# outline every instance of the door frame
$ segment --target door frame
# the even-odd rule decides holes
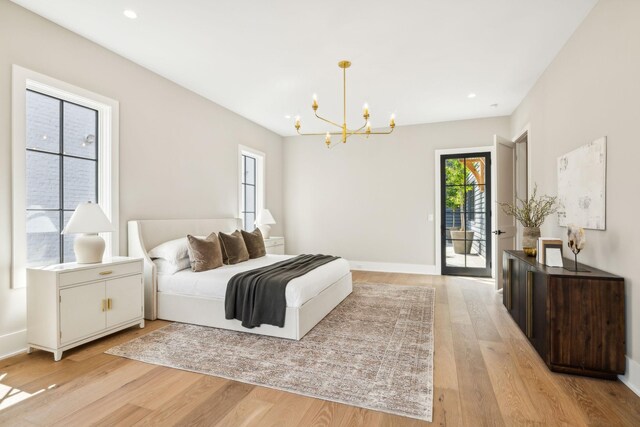
[[[495,157],[495,151],[493,146],[480,146],[475,147],[448,149],[441,149],[435,150],[435,192],[435,228],[434,232],[435,238],[435,268],[437,276],[442,274],[442,238],[441,227],[442,223],[441,212],[441,156],[448,155],[463,154],[477,152],[488,152],[490,159],[490,170],[492,186],[495,181],[495,169],[493,160]],[[496,226],[493,212],[495,204],[495,192],[491,191],[490,207],[492,212],[491,217],[491,230],[495,230]],[[496,254],[492,249],[491,259],[491,277],[496,278]],[[495,246],[495,237],[492,233],[491,242],[492,248]]]
[[[511,141],[516,144],[520,139],[526,135],[527,141],[527,147],[526,152],[527,160],[526,164],[527,168],[527,195],[532,193],[534,184],[532,178],[532,170],[531,147],[531,127],[529,122],[518,132],[512,136]],[[516,220],[516,243],[515,248],[518,249],[521,247],[521,237],[522,227],[520,223]],[[514,177],[515,181],[514,184],[514,188],[517,188],[520,174],[516,173]]]

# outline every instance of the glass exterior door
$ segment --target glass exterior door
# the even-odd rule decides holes
[[[441,216],[442,220],[441,231],[441,252],[442,274],[491,277],[491,240],[490,236],[491,206],[491,181],[490,152],[441,156]]]

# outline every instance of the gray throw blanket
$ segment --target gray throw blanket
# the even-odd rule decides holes
[[[284,326],[286,311],[286,303],[285,290],[289,281],[303,275],[320,266],[339,258],[334,256],[322,255],[299,255],[299,256],[267,266],[237,274],[229,280],[226,291],[225,304],[225,319],[236,319],[241,321],[243,326],[247,328],[257,327],[264,323],[280,327]]]

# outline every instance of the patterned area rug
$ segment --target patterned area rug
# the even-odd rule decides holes
[[[207,374],[327,400],[428,421],[432,420],[434,316],[435,289],[425,287],[356,283],[352,294],[330,313],[300,341],[269,337],[186,324],[175,323],[121,345],[109,349],[107,353],[145,362]]]

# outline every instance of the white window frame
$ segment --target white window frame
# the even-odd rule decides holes
[[[117,101],[19,66],[14,64],[12,68],[12,247],[11,288],[21,288],[26,286],[27,243],[26,238],[26,94],[28,89],[98,111],[98,139],[99,143],[98,166],[98,203],[117,231],[110,233],[101,233],[106,245],[105,256],[109,257],[119,255],[119,105]]]
[[[260,151],[243,145],[239,145],[238,152],[238,213],[239,217],[242,221],[242,227],[245,229],[243,210],[244,210],[244,205],[243,188],[242,184],[243,180],[243,155],[256,159],[256,220],[259,213],[266,206],[265,197],[265,176],[266,154]]]

